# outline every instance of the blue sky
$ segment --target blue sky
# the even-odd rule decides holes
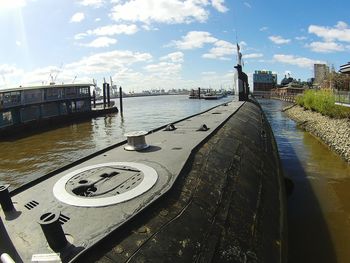
[[[156,88],[193,88],[198,87],[227,88],[232,87],[233,77],[233,67],[236,63],[235,42],[239,42],[242,49],[245,72],[251,77],[254,70],[270,70],[277,73],[279,82],[289,72],[293,78],[305,80],[313,76],[313,63],[326,63],[334,66],[337,71],[339,66],[349,61],[350,41],[350,2],[345,0],[327,1],[272,0],[268,1],[208,0],[17,0],[0,0],[0,31],[2,35],[0,45],[0,88],[12,88],[21,85],[49,83],[51,74],[59,83],[82,82],[91,82],[94,77],[100,85],[104,77],[110,77],[126,91],[138,91]]]

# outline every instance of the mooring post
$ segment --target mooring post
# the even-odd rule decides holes
[[[123,100],[122,96],[123,98],[122,92],[122,88],[120,85],[119,89],[119,93],[120,107],[120,113],[123,114],[123,101],[121,100]]]
[[[106,106],[106,82],[104,82],[103,85],[103,107],[105,110]]]
[[[9,212],[13,210],[14,208],[9,191],[8,192],[9,185],[0,185],[0,203],[3,211],[5,212]]]
[[[41,215],[38,223],[39,223],[45,236],[48,243],[52,250],[56,251],[60,251],[61,250],[66,246],[68,242],[65,235],[62,227],[59,220],[61,213],[53,212],[48,212],[42,215]]]
[[[94,89],[93,94],[93,107],[96,108],[96,93]]]
[[[201,97],[201,90],[199,86],[198,88],[198,99],[202,98]]]
[[[107,104],[109,108],[110,106],[110,87],[109,83],[106,84],[107,90]]]

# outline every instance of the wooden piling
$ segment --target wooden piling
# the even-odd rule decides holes
[[[111,106],[110,101],[110,87],[109,83],[106,83],[107,93],[107,104],[108,108]]]
[[[119,89],[119,93],[120,107],[120,113],[123,114],[123,101],[121,100],[123,100],[122,96],[123,98],[122,92],[122,88],[120,85]]]

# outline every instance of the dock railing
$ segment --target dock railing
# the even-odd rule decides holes
[[[301,93],[273,93],[271,96],[272,99],[276,99],[289,102],[294,103],[295,103],[297,95]]]
[[[341,105],[350,107],[350,91],[347,91],[337,90],[335,91],[334,92],[335,98],[335,102],[337,105]]]

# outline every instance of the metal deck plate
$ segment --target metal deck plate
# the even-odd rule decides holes
[[[60,252],[61,260],[66,263],[83,251],[89,248],[134,217],[138,216],[140,212],[170,190],[191,155],[197,147],[217,130],[242,106],[244,102],[232,102],[225,106],[220,106],[203,113],[175,123],[176,130],[170,131],[160,131],[148,134],[146,138],[150,147],[141,151],[126,151],[123,146],[112,148],[104,153],[85,160],[73,167],[61,172],[18,193],[12,197],[16,211],[6,214],[0,209],[3,224],[13,245],[17,250],[19,256],[15,258],[15,262],[30,262],[33,254],[48,254],[53,252],[48,245],[37,221],[43,213],[58,211],[64,233],[72,237],[71,245]],[[132,170],[141,171],[141,180],[132,185],[133,172],[120,175],[120,169],[124,166]],[[124,191],[126,184],[121,188],[123,183],[131,182],[130,191]],[[197,131],[204,123],[209,129],[205,131]],[[222,114],[211,114],[219,112]]]
[[[70,205],[84,207],[99,207],[111,205],[127,201],[148,191],[156,182],[158,178],[157,172],[153,168],[143,164],[131,162],[112,162],[93,165],[81,168],[67,174],[57,181],[53,188],[53,193],[56,198],[62,202]]]

